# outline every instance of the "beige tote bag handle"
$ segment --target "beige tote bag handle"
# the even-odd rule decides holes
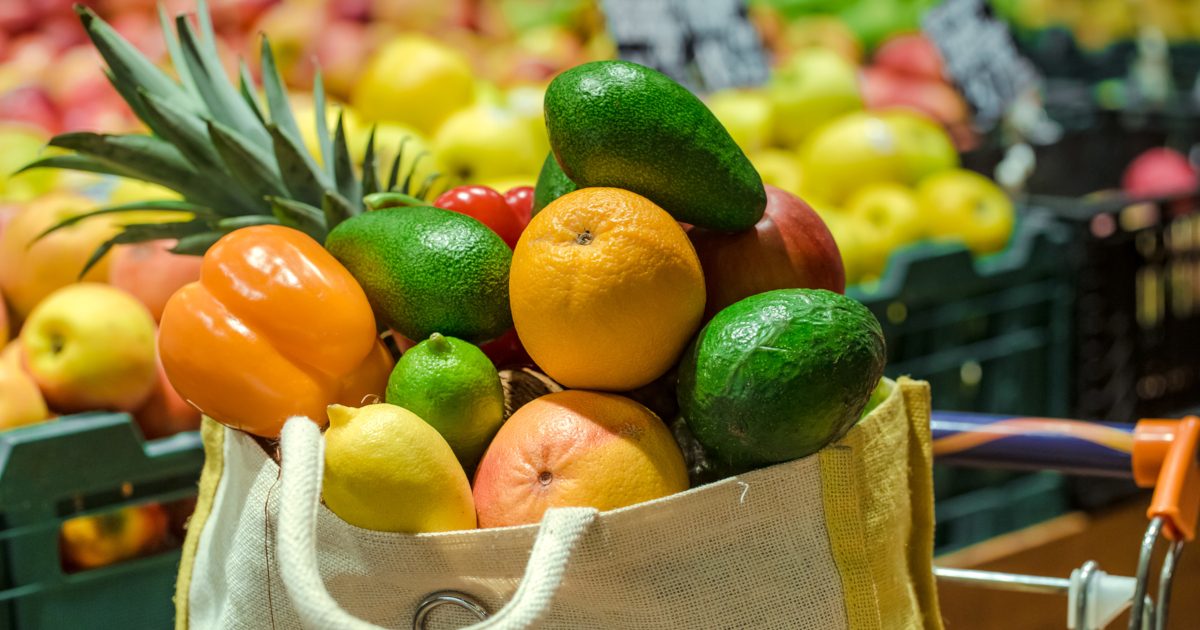
[[[343,610],[329,594],[318,571],[316,525],[322,481],[325,443],[318,426],[307,418],[298,416],[289,419],[283,428],[281,442],[282,456],[277,546],[283,582],[303,627],[309,630],[386,630],[354,617]],[[523,578],[511,601],[490,618],[463,630],[521,630],[529,627],[546,613],[562,580],[572,549],[596,517],[597,510],[590,508],[559,508],[547,510],[543,519]]]

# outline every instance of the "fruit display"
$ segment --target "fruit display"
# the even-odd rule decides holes
[[[436,172],[415,183],[420,160],[399,147],[384,164],[379,126],[368,132],[362,156],[353,156],[345,112],[330,121],[322,91],[310,101],[316,134],[304,135],[282,78],[284,65],[265,38],[260,55],[266,108],[247,74],[226,81],[207,26],[178,19],[170,53],[184,72],[177,79],[157,68],[94,12],[77,11],[123,94],[153,134],[62,133],[49,142],[69,152],[42,157],[27,167],[92,171],[141,179],[174,192],[160,197],[18,215],[3,238],[48,248],[75,236],[71,253],[40,286],[64,285],[44,300],[31,290],[20,336],[22,357],[51,408],[129,410],[160,419],[177,399],[229,428],[274,439],[287,419],[298,414],[326,425],[325,504],[348,523],[369,529],[414,533],[534,523],[548,507],[578,504],[613,510],[688,489],[685,458],[666,421],[637,400],[674,414],[674,398],[709,456],[742,470],[806,456],[840,437],[861,415],[882,374],[882,341],[872,315],[845,307],[842,257],[818,213],[793,194],[764,184],[753,163],[703,102],[663,74],[618,60],[584,63],[560,74],[545,88],[544,145],[517,139],[506,131],[533,125],[469,103],[476,86],[448,89],[441,106],[417,111],[411,95],[466,67],[458,58],[425,54],[429,43],[415,37],[385,49],[383,56],[422,59],[424,73],[396,85],[355,88],[359,117],[396,116],[401,124],[432,135],[437,165],[464,180],[507,176],[491,166],[525,160],[523,169],[541,170],[536,187],[463,184],[433,195]],[[697,363],[748,360],[769,349],[791,369],[803,365],[825,384],[764,373],[737,386],[741,413],[772,418],[770,430],[805,436],[799,446],[767,438],[732,452],[714,434],[738,428],[744,417],[695,407]],[[87,306],[106,310],[83,323],[113,321],[136,338],[88,334],[77,349],[64,303],[96,293]],[[738,316],[787,333],[760,340],[749,326],[710,348],[704,333]],[[768,402],[798,389],[826,401],[805,415],[787,418]],[[816,314],[756,299],[782,293],[796,300],[835,305]],[[537,375],[539,394],[522,398],[513,386],[515,374]],[[823,333],[865,340],[829,355]],[[932,161],[918,151],[901,166],[922,174]],[[520,151],[487,159],[479,140]],[[103,374],[70,369],[74,356],[86,356]],[[88,353],[105,342],[119,341],[120,353]],[[73,284],[88,272],[112,284]],[[104,229],[82,233],[84,222],[102,220]],[[98,384],[112,399],[86,396]],[[183,254],[201,261],[190,266],[175,262]],[[527,361],[520,370],[496,362]]]

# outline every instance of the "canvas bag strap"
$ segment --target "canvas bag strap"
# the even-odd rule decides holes
[[[361,620],[344,611],[328,593],[318,572],[316,529],[324,461],[324,440],[317,425],[305,417],[292,417],[284,426],[281,439],[282,461],[277,549],[285,588],[303,626],[310,630],[383,630],[378,626]],[[488,620],[470,626],[469,630],[517,630],[527,628],[545,614],[560,584],[573,548],[596,517],[597,510],[590,508],[558,508],[548,510],[543,519],[523,578],[512,600]]]

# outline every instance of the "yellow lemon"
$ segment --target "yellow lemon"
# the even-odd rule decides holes
[[[374,404],[357,409],[338,405],[328,407],[329,427],[324,436],[326,445],[323,496],[328,508],[352,526],[378,531],[417,533],[472,529],[476,528],[476,515],[469,482],[451,447],[435,429],[410,411],[394,405]]]

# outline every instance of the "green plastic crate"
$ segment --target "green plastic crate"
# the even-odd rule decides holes
[[[930,381],[935,409],[1064,417],[1069,413],[1070,387],[1072,285],[1069,264],[1071,232],[1047,211],[1026,208],[1021,214],[1008,248],[1001,253],[976,259],[962,245],[951,243],[925,243],[894,253],[880,282],[848,288],[847,294],[865,304],[880,321],[887,343],[887,376],[894,378],[903,375]]]
[[[180,553],[178,549],[97,569],[68,574],[63,571],[59,553],[59,531],[64,520],[151,501],[166,503],[195,495],[204,456],[199,434],[194,432],[148,442],[127,414],[92,413],[65,417],[53,422],[0,433],[0,622],[0,630],[149,629],[165,630],[174,626],[173,594]]]

